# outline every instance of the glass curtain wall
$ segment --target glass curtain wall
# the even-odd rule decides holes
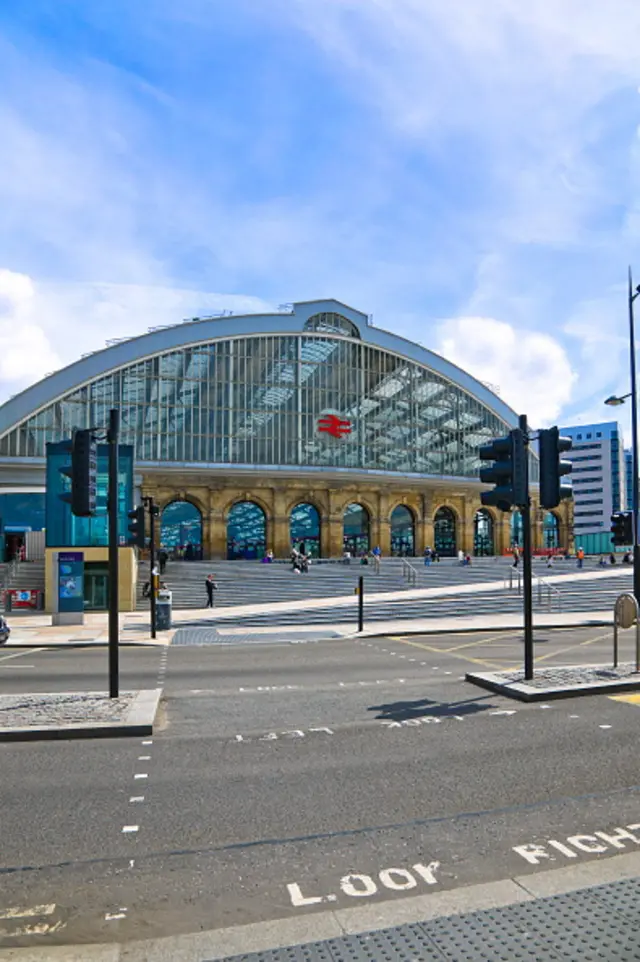
[[[317,332],[294,335],[239,337],[185,348],[142,360],[91,382],[39,412],[0,440],[0,455],[36,457],[44,455],[46,442],[69,438],[74,427],[105,426],[111,406],[120,408],[122,441],[134,445],[136,462],[324,466],[477,478],[479,446],[507,432],[507,425],[469,394],[426,367],[344,335]],[[336,328],[335,320],[317,326]],[[533,481],[537,476],[537,460],[532,466]],[[336,418],[343,428],[335,430]]]

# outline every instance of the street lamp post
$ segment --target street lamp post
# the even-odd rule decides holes
[[[634,303],[640,292],[640,284],[634,291],[631,270],[629,266],[628,281],[629,343],[630,347],[630,393],[622,396],[612,396],[606,399],[605,404],[612,406],[623,404],[626,398],[631,397],[632,443],[632,507],[633,529],[633,576],[634,594],[640,604],[640,546],[639,513],[640,498],[639,487],[639,464],[636,373],[634,309]]]

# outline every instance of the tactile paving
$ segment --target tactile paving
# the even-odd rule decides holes
[[[573,893],[534,900],[509,906],[431,920],[423,923],[402,925],[378,931],[283,949],[260,952],[228,958],[222,962],[520,962],[640,962],[640,880],[625,880]]]

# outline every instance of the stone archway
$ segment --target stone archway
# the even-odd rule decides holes
[[[415,520],[413,512],[405,504],[399,504],[392,510],[390,518],[390,552],[392,556],[415,556]]]
[[[552,511],[548,511],[544,513],[543,524],[543,545],[545,549],[551,549],[556,550],[560,548],[560,518]]]
[[[316,558],[321,557],[321,523],[320,514],[316,506],[308,502],[301,502],[292,508],[289,521],[291,546],[297,548],[309,557]]]
[[[227,560],[249,560],[260,559],[266,554],[266,514],[262,507],[254,501],[236,501],[228,512],[226,525],[227,537]]]
[[[446,506],[441,506],[437,510],[434,516],[434,546],[435,550],[440,557],[455,557],[457,549],[457,518],[455,512],[450,508]]]
[[[174,500],[166,504],[162,509],[160,523],[160,544],[174,559],[189,560],[198,560],[202,558],[203,525],[201,512],[197,506],[188,500]]]
[[[351,553],[352,557],[358,557],[363,553],[368,553],[370,549],[370,515],[366,507],[359,503],[355,502],[347,505],[344,510],[343,517],[343,549]]]
[[[474,555],[480,557],[493,556],[495,553],[494,520],[492,514],[485,508],[479,508],[474,517]]]

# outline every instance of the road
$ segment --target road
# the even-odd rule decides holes
[[[301,915],[334,905],[343,906],[453,888],[636,850],[640,844],[640,787],[635,759],[640,704],[602,696],[529,705],[512,702],[464,682],[468,667],[516,665],[523,649],[516,634],[484,634],[293,643],[169,648],[159,727],[151,739],[0,744],[2,835],[0,854],[0,946],[136,939]],[[106,682],[106,651],[102,648],[0,652],[0,692],[104,689]],[[611,634],[603,628],[548,632],[538,638],[536,657],[554,663],[601,661],[610,658]],[[155,687],[163,657],[161,648],[127,648],[122,651],[123,687]]]

